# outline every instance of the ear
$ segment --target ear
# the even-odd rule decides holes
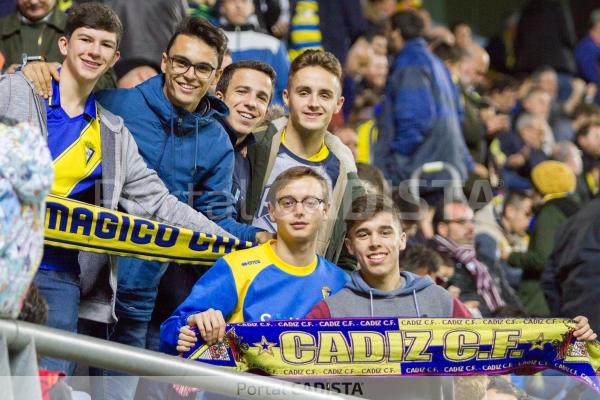
[[[117,50],[115,53],[113,60],[111,63],[111,67],[113,67],[120,58],[120,51]]]
[[[399,249],[400,251],[404,251],[406,247],[407,237],[407,236],[405,232],[402,232],[399,242]]]
[[[58,40],[58,44],[59,50],[62,56],[65,57],[66,57],[68,48],[68,38],[65,36],[61,36]]]
[[[515,210],[513,206],[511,205],[507,205],[505,208],[504,213],[507,217],[512,219],[513,215],[514,217],[514,212]]]
[[[267,207],[269,215],[271,219],[271,220],[275,221],[275,217],[274,215],[275,211],[274,207],[269,200],[267,203]]]
[[[221,100],[224,100],[225,96],[224,95],[221,91],[215,91],[214,95]]]
[[[285,106],[285,107],[289,109],[289,92],[287,88],[283,90],[282,95]]]
[[[163,74],[166,73],[168,60],[168,55],[164,52],[163,51],[161,58],[161,71]]]
[[[351,240],[347,237],[344,240],[344,242],[349,253],[353,256],[355,255],[355,250]]]
[[[220,79],[223,72],[223,68],[220,68],[215,71],[215,75],[212,81],[215,85],[217,84]]]
[[[441,236],[447,236],[448,234],[448,227],[446,223],[440,222],[437,226],[437,233],[438,231]]]
[[[336,107],[335,114],[339,113],[344,103],[345,99],[343,96],[340,96],[337,102]]]
[[[329,212],[331,207],[331,203],[325,203],[323,207],[323,218],[326,219],[328,218]]]

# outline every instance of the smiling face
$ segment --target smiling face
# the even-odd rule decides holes
[[[177,36],[169,50],[169,54],[163,53],[161,64],[161,69],[165,76],[164,93],[171,103],[188,111],[195,111],[202,98],[206,93],[209,87],[213,81],[218,81],[220,73],[217,69],[218,63],[218,54],[216,49],[210,46],[197,37],[181,34]],[[183,73],[173,61],[173,56],[177,60],[183,60],[194,65],[205,64],[207,68],[212,68],[213,70],[207,77],[199,75],[196,67],[192,66]]]
[[[322,200],[327,198],[322,184],[316,178],[310,177],[302,177],[291,181],[280,188],[275,195],[275,204],[268,203],[270,216],[277,223],[277,237],[288,243],[295,242],[308,242],[316,240],[317,234],[321,224],[327,217],[327,213],[329,205],[322,201],[315,209],[311,209],[302,203],[302,201],[309,198]],[[295,199],[297,203],[294,207],[287,209],[284,207],[285,201],[291,199]]]
[[[117,50],[117,34],[102,30],[83,27],[76,29],[69,38],[63,36],[59,40],[59,48],[65,59],[63,66],[72,74],[77,81],[84,83],[94,84],[119,58],[119,53]]]
[[[400,223],[391,212],[383,211],[376,214],[370,219],[354,224],[350,230],[345,242],[350,253],[357,259],[363,279],[372,286],[376,286],[371,282],[382,282],[399,281],[399,256],[406,246],[406,235],[401,229]]]
[[[318,66],[309,66],[299,70],[292,76],[288,89],[284,90],[283,95],[285,105],[289,108],[290,122],[293,128],[298,132],[325,132],[333,115],[341,109],[344,99],[341,95],[341,88],[339,79],[332,73]]]
[[[234,72],[225,93],[216,92],[216,96],[222,99],[229,106],[230,113],[226,120],[236,133],[244,136],[250,134],[258,124],[262,122],[266,114],[273,90],[273,83],[268,75],[262,72],[256,70],[245,68],[240,68]]]

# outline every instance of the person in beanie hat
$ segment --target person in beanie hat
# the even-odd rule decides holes
[[[536,191],[543,196],[546,201],[548,196],[554,198],[557,196],[561,197],[574,191],[576,186],[576,178],[574,174],[565,163],[553,160],[549,160],[541,163],[534,167],[531,173],[531,180]]]
[[[558,161],[549,160],[540,163],[532,170],[531,179],[538,196],[542,198],[534,213],[534,217],[530,227],[531,237],[527,252],[512,252],[507,260],[511,266],[523,269],[523,280],[519,290],[519,294],[527,312],[534,316],[548,316],[550,312],[539,283],[540,278],[545,265],[554,247],[554,240],[555,234],[560,225],[577,212],[579,207],[572,195],[576,186],[576,177],[566,164]]]

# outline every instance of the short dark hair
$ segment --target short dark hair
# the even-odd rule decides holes
[[[438,223],[447,223],[445,212],[445,207],[452,204],[461,204],[470,207],[465,201],[453,199],[447,201],[443,199],[443,200],[437,203],[435,208],[433,217],[432,221],[434,232],[438,234]]]
[[[363,36],[367,42],[372,43],[373,39],[378,36],[386,37],[386,33],[388,28],[387,25],[387,21],[381,21],[372,24],[366,29]]]
[[[293,77],[298,71],[307,67],[316,66],[320,67],[337,77],[341,85],[342,75],[342,68],[338,59],[331,53],[326,51],[311,49],[307,49],[294,59],[290,66],[288,84],[288,86],[291,82]]]
[[[392,198],[396,206],[398,207],[402,221],[406,224],[413,224],[418,223],[422,215],[423,211],[427,209],[427,204],[424,199],[418,197],[413,194],[407,189],[399,187],[393,191]]]
[[[354,199],[345,220],[347,232],[348,234],[354,226],[370,219],[382,212],[388,212],[392,214],[402,230],[402,223],[399,210],[398,209],[390,198],[381,194],[365,194]]]
[[[415,273],[419,270],[425,268],[428,274],[437,273],[440,267],[443,263],[442,257],[437,252],[432,249],[420,244],[409,249],[401,256],[401,266],[404,270]]]
[[[462,20],[455,20],[450,26],[450,31],[453,33],[455,33],[455,31],[458,27],[463,25],[468,27],[471,28],[471,27],[466,21]]]
[[[600,126],[600,119],[592,119],[592,120],[585,123],[583,125],[580,129],[578,129],[575,135],[576,140],[589,134],[591,128]]]
[[[269,100],[272,100],[275,88],[276,74],[275,70],[269,65],[263,62],[254,60],[243,60],[236,62],[229,65],[225,68],[216,86],[216,90],[224,94],[226,93],[232,78],[235,72],[240,69],[249,69],[264,73],[266,75],[271,79],[272,87],[271,95]]]
[[[468,55],[467,51],[457,46],[449,44],[445,42],[441,42],[433,47],[432,52],[439,58],[443,61],[455,64],[467,57]]]
[[[82,27],[115,33],[117,38],[117,49],[120,44],[123,32],[123,26],[116,12],[106,5],[95,2],[90,2],[77,5],[72,8],[67,18],[64,33],[67,38],[71,37],[75,30]]]
[[[508,90],[516,91],[519,86],[519,81],[511,76],[504,74],[499,74],[493,79],[488,91],[490,93],[498,92],[501,93]]]
[[[227,50],[227,38],[221,29],[217,28],[205,19],[197,16],[188,16],[181,21],[177,26],[175,32],[172,36],[167,46],[166,53],[168,54],[176,39],[180,35],[184,35],[196,37],[204,42],[210,47],[216,50],[218,58],[218,63],[217,68],[220,68],[222,63],[223,57]]]
[[[386,184],[385,177],[382,171],[374,165],[365,163],[356,163],[357,170],[357,174],[360,179],[367,182],[373,186],[377,192],[381,194],[385,194],[386,188]]]
[[[409,9],[398,12],[392,15],[390,18],[391,27],[392,31],[399,30],[404,40],[408,40],[424,36],[425,28],[425,21],[418,11]]]
[[[502,215],[505,215],[508,206],[512,206],[516,208],[519,208],[523,201],[529,198],[527,194],[517,191],[510,191],[506,196],[503,202],[502,207]]]
[[[267,197],[268,202],[274,206],[277,201],[277,193],[288,184],[292,181],[307,177],[315,178],[320,184],[323,190],[323,200],[325,203],[329,203],[329,190],[328,181],[320,174],[310,167],[302,166],[295,166],[297,167],[292,167],[286,170],[277,176],[271,185]]]

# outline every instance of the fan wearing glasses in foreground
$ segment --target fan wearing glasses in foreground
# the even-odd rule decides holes
[[[268,206],[270,216],[277,224],[277,239],[253,248],[231,253],[218,260],[195,284],[189,296],[161,326],[161,351],[173,354],[188,351],[198,339],[191,327],[197,327],[203,341],[210,345],[224,339],[226,322],[232,323],[279,319],[302,318],[320,301],[343,288],[348,278],[347,274],[339,267],[316,254],[317,233],[330,208],[330,197],[327,179],[311,168],[303,165],[287,169],[275,179],[269,191]]]

